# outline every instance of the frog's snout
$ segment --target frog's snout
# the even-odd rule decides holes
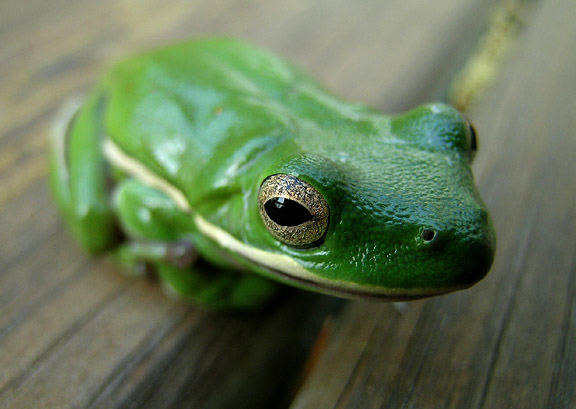
[[[478,238],[469,239],[459,244],[461,248],[459,257],[455,257],[454,264],[453,278],[455,282],[464,286],[470,286],[476,283],[485,277],[489,271],[493,262],[494,250],[494,245],[492,240],[487,237],[476,237]]]
[[[471,243],[466,245],[464,249],[460,264],[460,275],[457,279],[465,285],[472,285],[484,278],[489,271],[492,264],[494,253],[494,247],[493,242],[488,238],[484,237],[480,237],[471,241]]]
[[[430,280],[431,286],[440,288],[459,287],[469,287],[482,279],[488,272],[492,264],[495,247],[495,241],[493,229],[487,211],[481,208],[470,212],[460,222],[450,226],[439,226],[427,225],[420,227],[416,238],[419,243],[418,248],[421,272],[423,276]]]

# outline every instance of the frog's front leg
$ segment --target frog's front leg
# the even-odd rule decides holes
[[[144,263],[152,267],[169,293],[192,299],[212,308],[232,308],[239,309],[256,308],[262,305],[272,297],[276,290],[276,284],[258,276],[220,267],[216,267],[197,259],[197,253],[194,247],[194,235],[196,231],[191,215],[181,211],[168,196],[157,190],[132,179],[127,179],[117,187],[113,201],[121,227],[129,239],[116,250],[116,255],[120,262],[129,268],[136,270]]]

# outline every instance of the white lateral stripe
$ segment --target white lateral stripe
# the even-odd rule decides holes
[[[317,281],[317,277],[301,266],[288,256],[269,252],[250,246],[240,241],[221,228],[209,222],[196,213],[194,217],[198,229],[206,236],[217,242],[221,247],[263,266],[290,274],[300,278]],[[163,192],[173,200],[180,209],[191,214],[193,211],[183,193],[174,186],[161,178],[135,159],[130,157],[108,138],[104,143],[103,150],[108,160],[116,166],[142,182]]]
[[[250,246],[240,241],[221,228],[207,221],[199,215],[195,215],[195,221],[196,225],[201,232],[215,241],[222,247],[230,251],[235,254],[238,254],[260,265],[271,269],[280,271],[293,276],[312,281],[318,281],[318,277],[307,270],[287,255],[272,253]]]
[[[145,167],[145,165],[130,157],[108,138],[104,141],[103,148],[104,153],[110,162],[116,166],[142,182],[163,192],[170,197],[181,210],[190,213],[192,209],[183,193],[175,187]]]

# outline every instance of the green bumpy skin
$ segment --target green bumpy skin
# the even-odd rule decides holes
[[[52,160],[52,186],[58,203],[75,236],[89,252],[113,251],[123,263],[133,267],[142,262],[153,265],[164,282],[175,291],[215,308],[252,308],[262,305],[276,290],[272,280],[335,295],[402,300],[441,294],[471,286],[485,276],[492,264],[496,238],[486,209],[475,187],[470,167],[476,145],[472,128],[453,108],[443,104],[429,104],[397,116],[385,116],[372,109],[337,99],[289,62],[235,39],[215,38],[177,45],[129,59],[113,68],[55,138]],[[179,266],[165,260],[171,243],[190,243],[201,258],[199,263]],[[272,214],[274,205],[283,211],[276,190],[310,209],[287,221]],[[315,219],[295,227],[298,233],[286,233],[298,217]],[[280,183],[264,189],[263,182],[272,175],[280,175]],[[270,225],[279,219],[281,226],[272,233]],[[300,190],[290,197],[297,184]]]

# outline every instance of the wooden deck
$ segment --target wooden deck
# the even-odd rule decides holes
[[[137,0],[3,0],[0,6],[0,408],[251,408],[341,408],[576,408],[576,23],[576,3],[572,0],[414,0],[394,1],[298,0],[225,0],[219,1]],[[399,305],[349,301],[297,291],[259,315],[215,313],[167,298],[153,282],[125,277],[108,258],[87,258],[71,239],[55,209],[46,184],[47,134],[56,110],[69,95],[87,90],[105,67],[124,56],[175,40],[209,34],[229,34],[243,37],[294,60],[341,95],[394,113],[430,99],[450,99],[466,111],[479,132],[480,150],[474,166],[475,175],[498,231],[498,254],[491,274],[473,289],[446,296]]]

